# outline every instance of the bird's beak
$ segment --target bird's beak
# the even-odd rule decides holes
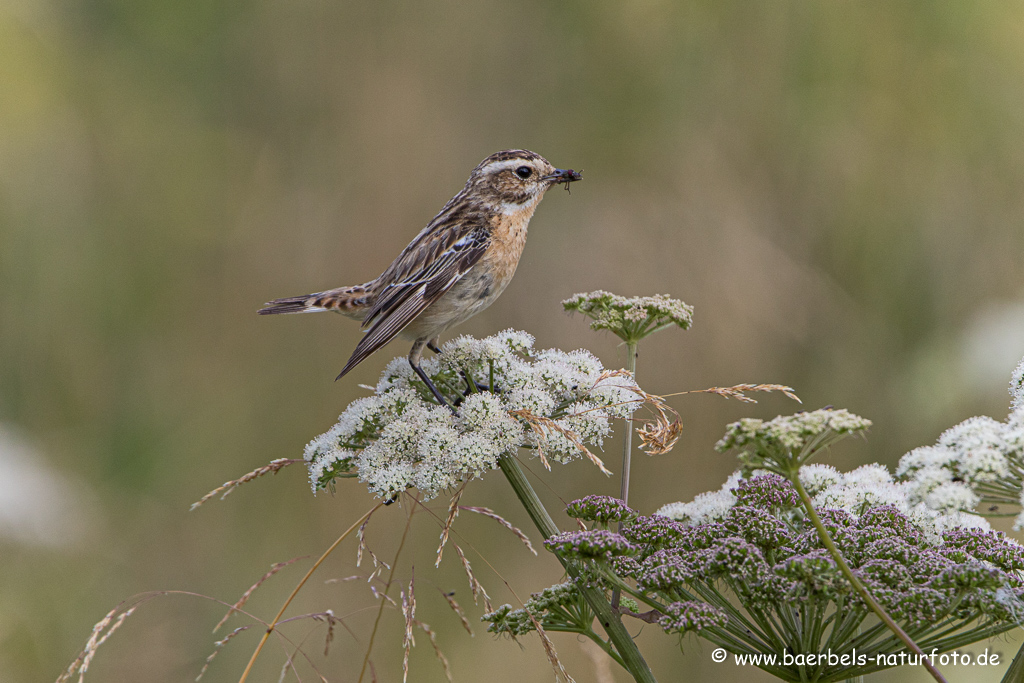
[[[543,180],[550,181],[552,184],[565,183],[567,187],[570,182],[582,180],[582,171],[577,171],[570,169],[556,169],[553,173],[544,177]]]

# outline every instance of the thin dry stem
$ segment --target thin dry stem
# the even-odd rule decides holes
[[[613,405],[624,405],[630,403],[641,403],[654,413],[653,419],[647,420],[632,418],[643,425],[636,430],[642,441],[641,447],[650,455],[659,455],[669,452],[682,434],[682,422],[679,413],[666,403],[664,397],[646,392],[636,385],[619,385],[624,389],[634,393],[639,397],[634,401],[624,401]],[[595,382],[594,387],[606,379],[614,377],[633,377],[629,370],[605,370]],[[573,414],[580,415],[600,408],[593,408]]]
[[[397,606],[397,603],[389,596],[385,593],[381,593],[376,587],[371,585],[370,589],[375,599],[379,600],[383,599],[391,603],[392,606]]]
[[[442,666],[447,679],[450,683],[453,681],[448,660],[438,646],[435,633],[426,623],[413,619],[414,623],[428,635],[433,649]]]
[[[527,610],[527,613],[533,624],[541,640],[546,655],[552,667],[557,681],[560,679],[567,683],[575,683],[574,679],[570,676],[561,663],[553,644],[537,618]]]
[[[312,619],[319,621],[323,621],[327,623],[327,632],[325,636],[324,657],[328,657],[329,649],[334,637],[334,627],[336,623],[343,623],[342,620],[335,616],[332,610],[329,609],[322,613],[310,615]]]
[[[605,369],[591,387],[595,388],[604,380],[616,377],[624,377],[633,380],[633,373],[625,369],[620,369],[616,370]],[[625,385],[615,385],[627,389],[633,388],[632,387]]]
[[[214,602],[226,608],[232,608],[232,604],[213,597],[189,591],[173,590],[159,590],[138,594],[127,600],[123,601],[113,610],[95,627],[101,632],[114,620],[114,616],[124,612],[116,621],[122,622],[132,613],[142,605],[158,597],[174,595],[187,596]],[[76,659],[61,676],[58,680],[59,683],[67,681],[77,671],[88,653],[84,648]],[[90,637],[89,650],[93,651],[105,642],[112,633],[120,624],[116,623],[103,636],[98,638]],[[245,610],[237,610],[254,622],[266,627],[271,625],[257,616]],[[317,672],[314,664],[305,653],[298,647],[297,652],[303,656],[320,679],[323,680],[323,675]],[[285,643],[294,644],[290,638],[279,631],[275,634]],[[125,609],[126,604],[131,604],[131,609]],[[289,619],[277,623],[283,623]],[[306,617],[295,617],[295,619]]]
[[[356,568],[360,567],[361,565],[364,550],[366,549],[364,533],[369,520],[368,518],[359,528],[357,532],[357,537],[358,541],[357,548],[357,553]],[[374,566],[377,566],[376,560],[371,551],[371,555],[374,560]]]
[[[374,569],[367,577],[367,582],[372,583],[382,572],[385,568],[390,570],[391,566],[378,558],[365,542],[365,529],[369,521],[369,518],[360,527],[357,533],[358,542],[357,551],[357,559],[356,566],[359,567],[362,561],[364,552],[369,555],[374,565]]]
[[[453,544],[466,572],[474,599],[474,603],[478,605],[478,596],[483,598],[485,607],[488,612],[493,611],[489,596],[481,583],[476,578],[469,562],[461,548],[458,544]]]
[[[413,518],[416,512],[416,507],[419,503],[418,495],[411,495],[412,505],[408,512],[403,532],[396,550],[385,586],[383,595],[387,598],[387,593],[394,581],[398,561],[407,539]],[[372,653],[373,647],[383,613],[385,600],[381,600],[370,635],[357,683],[361,683],[368,667],[370,668],[372,680],[376,680],[376,675],[370,658]]]
[[[123,623],[135,610],[136,605],[122,612],[120,605],[112,610],[93,627],[92,633],[84,648],[64,673],[57,679],[57,683],[66,683],[77,670],[79,674],[79,683],[83,683],[85,674],[97,650]]]
[[[802,402],[791,387],[777,384],[741,384],[730,387],[714,387],[707,389],[673,393],[662,396],[648,393],[637,386],[622,386],[622,388],[636,393],[641,401],[654,413],[654,419],[646,421],[641,420],[642,426],[636,430],[642,441],[641,448],[651,455],[658,455],[670,452],[682,434],[682,422],[679,413],[666,404],[665,397],[696,393],[709,393],[750,403],[757,402],[743,392],[781,392],[790,399]],[[603,381],[613,377],[633,377],[626,369],[604,371],[594,384],[595,387]]]
[[[457,490],[451,499],[446,520],[443,527],[441,535],[435,563],[435,567],[439,567],[441,561],[444,548],[448,540],[451,527],[458,514],[459,508],[458,504],[466,487],[469,482],[464,482]]]
[[[248,473],[237,479],[226,482],[222,485],[206,494],[199,500],[190,506],[190,511],[194,510],[215,496],[221,493],[221,500],[225,498],[234,490],[241,485],[267,474],[275,474],[282,469],[293,464],[305,462],[303,459],[291,459],[281,458],[273,461]]]
[[[462,509],[486,516],[496,521],[516,535],[524,544],[528,550],[536,556],[537,552],[532,545],[526,534],[489,508],[483,507],[474,507],[467,506],[460,508]]]
[[[509,411],[510,415],[522,419],[538,437],[537,450],[546,469],[550,471],[550,465],[544,454],[543,444],[546,442],[548,430],[558,432],[564,436],[586,457],[606,475],[612,475],[611,471],[607,469],[602,460],[586,448],[578,434],[571,430],[559,424],[553,419],[537,415],[527,409]]]
[[[379,502],[348,528],[321,556],[314,564],[295,588],[280,609],[278,613],[268,627],[240,678],[239,683],[244,683],[263,647],[287,608],[300,590],[320,565],[337,547],[346,537],[361,525],[378,509],[382,506],[384,502]]]
[[[207,658],[199,674],[194,680],[198,683],[202,678],[217,655],[230,640],[240,633],[250,628],[250,625],[245,625],[237,628],[231,632],[223,639],[215,642],[213,652]]]
[[[735,398],[741,402],[752,403],[757,403],[756,399],[746,396],[745,392],[755,391],[760,392],[782,392],[785,396],[802,404],[801,399],[795,394],[795,390],[788,386],[776,384],[740,384],[729,387],[713,387],[701,390],[695,390],[673,393],[666,396],[673,396],[698,393],[708,393],[717,395],[727,398]]]
[[[310,556],[299,557],[272,565],[271,569],[249,588],[245,592],[241,597],[228,611],[212,630],[215,634],[228,620],[232,615],[245,605],[247,601],[251,596],[259,587],[282,569],[300,560],[305,559]]]
[[[466,616],[460,605],[458,603],[454,598],[454,593],[446,592],[438,588],[439,591],[448,603],[450,607],[457,615],[459,617],[463,627],[472,637],[474,633]]]
[[[401,591],[402,612],[405,619],[405,631],[403,641],[404,654],[403,657],[403,683],[407,682],[409,667],[409,658],[411,649],[415,644],[413,629],[416,605],[414,591],[414,568],[412,569],[413,575],[410,579],[409,585],[407,591]]]
[[[629,387],[644,399],[644,403],[654,414],[653,419],[642,421],[642,426],[636,430],[641,442],[641,449],[651,455],[659,455],[671,451],[681,435],[683,427],[681,417],[678,412],[666,403],[664,397],[648,393],[637,387]]]

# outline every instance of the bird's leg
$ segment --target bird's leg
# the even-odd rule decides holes
[[[467,397],[471,393],[477,393],[489,390],[489,385],[483,384],[470,379],[467,372],[460,370],[460,375],[466,383],[467,387],[463,393],[463,397]],[[436,337],[426,342],[426,347],[436,354],[440,354],[441,351],[437,344],[439,337]],[[458,406],[462,399],[455,401],[455,405]]]
[[[460,374],[466,383],[467,387],[463,394],[464,397],[469,395],[471,393],[479,393],[490,389],[489,385],[478,382],[473,378],[470,377],[468,373],[463,370],[460,370]]]
[[[467,388],[463,393],[464,397],[470,395],[468,394],[489,390],[489,386],[469,379],[466,372],[460,370],[460,374],[466,383]],[[437,344],[439,337],[436,337],[426,342],[425,346],[436,354],[440,354],[441,350]],[[462,401],[456,401],[456,406]],[[473,388],[475,384],[475,389]]]
[[[414,344],[408,358],[411,366],[416,373],[432,393],[437,400],[439,404],[449,408],[453,414],[457,414],[456,409],[449,404],[433,383],[422,369],[419,364],[423,349],[427,342],[426,340],[418,339]]]
[[[457,414],[457,410],[449,404],[423,370],[417,364],[413,364],[412,367],[417,374],[430,390],[440,405],[447,407],[453,414]]]

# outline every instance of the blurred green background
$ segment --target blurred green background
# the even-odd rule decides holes
[[[372,279],[463,184],[470,169],[487,154],[508,147],[532,148],[559,166],[586,169],[571,195],[553,191],[537,212],[518,275],[499,302],[457,331],[482,336],[510,326],[532,331],[540,347],[591,348],[610,367],[624,364],[623,348],[561,312],[560,299],[598,287],[629,295],[670,293],[697,307],[692,331],[665,331],[642,343],[637,377],[648,391],[663,393],[743,382],[790,383],[811,409],[832,403],[876,420],[869,440],[838,447],[831,461],[844,469],[875,460],[887,464],[971,414],[1006,415],[1008,375],[1024,352],[1024,8],[1015,3],[522,0],[518,2],[8,0],[0,12],[0,681],[52,681],[84,645],[94,623],[121,600],[150,589],[188,590],[233,602],[275,562],[320,552],[373,501],[356,481],[314,499],[299,466],[188,513],[189,504],[218,484],[280,457],[297,457],[406,343],[392,345],[338,383],[332,381],[359,338],[358,325],[336,316],[256,317],[262,301]],[[418,515],[398,576],[415,563],[420,617],[434,626],[457,681],[549,680],[551,673],[535,637],[516,644],[462,631],[435,588],[454,591],[474,622],[478,616],[453,551],[433,570],[438,525]],[[147,602],[99,652],[86,681],[182,681],[194,679],[217,637],[210,634],[224,607],[181,595]],[[632,500],[643,512],[720,486],[735,462],[711,449],[729,420],[794,411],[795,404],[770,395],[754,407],[707,395],[673,399],[687,423],[683,440],[671,455],[636,460]],[[364,582],[323,583],[356,573],[351,541],[325,565],[291,611],[355,612],[322,658],[324,631],[299,622],[288,630],[330,681],[355,681],[376,605]],[[455,528],[497,605],[545,587],[560,577],[551,556],[534,558],[491,521],[463,514]],[[660,680],[769,681],[766,673],[711,663],[709,644],[664,636],[648,626],[639,638]],[[585,463],[543,474],[542,494],[552,503],[619,487]],[[490,506],[536,537],[500,475],[470,485],[463,504]],[[401,617],[390,609],[374,650],[378,681],[401,680]],[[236,681],[262,630],[257,625],[226,646],[203,680]],[[289,567],[259,590],[248,607],[269,620],[309,563]],[[554,638],[568,669],[580,681],[614,681],[573,637]],[[394,553],[405,512],[394,505],[373,518],[366,537],[382,559]],[[444,680],[423,637],[413,655],[413,680]],[[276,681],[286,653],[272,642],[249,680]],[[951,680],[999,680],[1000,671],[947,670]],[[923,680],[917,672],[895,671],[870,680]],[[990,646],[1011,656],[1017,645],[1000,640]]]

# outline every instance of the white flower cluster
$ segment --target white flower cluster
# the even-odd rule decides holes
[[[896,482],[887,468],[878,464],[865,465],[845,474],[828,465],[816,464],[801,468],[800,477],[816,508],[842,509],[857,517],[872,508],[885,505],[895,507],[924,530],[934,544],[939,544],[944,531],[953,527],[990,529],[986,519],[965,511],[964,496],[970,494],[970,490],[952,489],[937,491],[934,500],[921,502],[914,494],[912,486],[906,482]]]
[[[650,319],[669,321],[687,330],[692,323],[693,307],[663,294],[641,297],[625,297],[601,290],[588,293],[577,293],[562,302],[565,309],[580,311],[594,318],[594,329],[608,329],[610,325],[614,325],[614,315],[617,314],[627,321],[636,323]]]
[[[911,484],[914,500],[923,502],[933,509],[950,509],[971,510],[980,503],[997,506],[1017,504],[1024,507],[1024,400],[1024,359],[1012,373],[1009,390],[1012,397],[1011,412],[1003,423],[988,417],[972,417],[944,432],[935,445],[918,448],[904,455],[897,468],[896,477]],[[1015,522],[1015,530],[1024,529],[1024,512],[1020,512]]]
[[[911,485],[914,499],[925,503],[933,509],[952,509],[971,510],[980,502],[1004,504],[1024,501],[1021,490],[1024,470],[1024,406],[1018,406],[1003,423],[988,417],[973,417],[944,432],[935,445],[917,448],[903,456],[897,468],[897,477]],[[1024,513],[1017,518],[1016,529],[1024,528]]]
[[[724,518],[737,501],[733,491],[743,478],[741,471],[735,471],[727,480],[718,491],[712,491],[699,494],[690,502],[676,502],[667,504],[658,509],[654,514],[682,522],[690,526],[710,522],[718,521]]]
[[[988,521],[977,515],[968,513],[954,500],[945,500],[942,505],[932,506],[915,498],[911,482],[896,482],[886,467],[878,464],[865,465],[845,474],[826,464],[810,464],[800,468],[800,481],[812,499],[812,503],[819,512],[824,509],[841,509],[857,517],[878,506],[892,506],[907,516],[925,531],[929,541],[937,545],[941,542],[943,532],[954,527],[989,529]],[[733,473],[719,491],[700,494],[692,502],[666,504],[655,513],[691,526],[724,520],[737,499],[733,492],[744,478],[738,470]],[[750,474],[751,479],[765,473],[756,471]]]
[[[765,442],[779,445],[786,449],[800,449],[813,439],[828,431],[840,434],[850,434],[865,431],[872,425],[871,421],[848,412],[844,409],[827,409],[803,412],[787,416],[779,416],[769,421],[753,418],[745,418],[729,425],[726,434],[715,446],[716,450],[723,452],[731,448],[740,448],[758,442]]]
[[[1012,375],[1009,390],[1012,397],[1011,410],[1016,411],[1024,408],[1024,359],[1022,359],[1015,369]]]
[[[588,351],[533,350],[534,337],[524,332],[509,330],[480,340],[465,336],[446,342],[440,355],[424,360],[420,366],[445,395],[456,401],[468,390],[455,415],[437,403],[403,357],[388,364],[372,396],[353,401],[329,431],[310,442],[304,451],[314,491],[332,485],[334,477],[358,475],[374,494],[387,499],[411,487],[417,487],[427,499],[498,466],[499,457],[527,445],[540,449],[547,459],[566,462],[582,455],[577,443],[599,446],[611,432],[610,419],[627,417],[642,404],[627,374],[605,374],[601,362]]]
[[[688,330],[692,323],[693,307],[666,295],[658,295],[643,297],[624,297],[602,290],[588,293],[579,293],[561,302],[566,311],[580,312],[591,319],[591,330],[608,330],[628,343],[634,343],[659,330],[674,326]]]

